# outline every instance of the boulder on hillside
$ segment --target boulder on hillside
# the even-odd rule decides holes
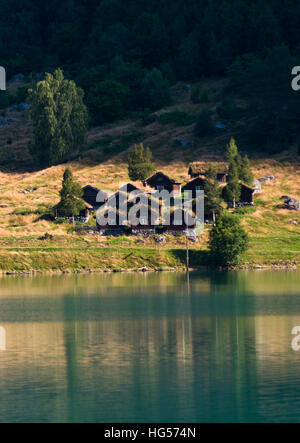
[[[217,125],[216,123],[215,128],[220,131],[225,131],[227,129],[227,125],[220,123],[218,124]]]
[[[261,178],[260,178],[257,180],[261,183],[263,183],[272,182],[276,180],[277,179],[273,176],[266,176]]]
[[[298,199],[291,197],[287,196],[283,196],[282,198],[284,201],[284,208],[286,209],[300,211],[300,202]]]

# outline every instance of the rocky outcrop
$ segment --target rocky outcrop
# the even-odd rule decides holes
[[[284,208],[286,209],[300,211],[300,202],[298,199],[288,196],[282,196],[281,199],[284,200]]]
[[[260,178],[257,180],[261,183],[263,183],[272,182],[276,180],[277,179],[273,176],[266,176],[261,178]]]

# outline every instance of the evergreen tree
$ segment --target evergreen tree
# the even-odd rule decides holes
[[[158,14],[151,14],[146,12],[139,17],[133,29],[132,36],[132,44],[133,48],[132,51],[136,58],[141,61],[146,68],[158,67],[162,62],[167,61],[168,55],[169,37],[166,28]]]
[[[199,115],[197,123],[195,127],[195,132],[198,137],[204,137],[209,136],[214,134],[215,130],[214,125],[212,119],[211,113],[210,111],[205,109]]]
[[[85,142],[87,130],[88,117],[87,110],[83,102],[83,91],[76,86],[75,82],[64,79],[64,75],[62,69],[57,69],[54,74],[46,74],[45,80],[38,83],[34,89],[29,90],[29,99],[31,106],[30,111],[30,115],[34,128],[34,141],[30,143],[30,151],[35,160],[42,166],[48,166],[60,163],[66,159],[69,154],[78,152]]]
[[[152,153],[149,147],[145,148],[143,144],[139,144],[134,146],[133,150],[128,156],[128,170],[130,179],[135,181],[140,180],[142,181],[149,177],[150,174],[154,171],[154,167],[152,163]]]
[[[144,79],[142,83],[141,94],[141,103],[145,109],[156,110],[161,109],[161,108],[170,104],[171,100],[169,85],[168,81],[164,79],[163,75],[159,69],[155,68],[147,74]]]
[[[239,177],[241,181],[242,181],[250,186],[253,186],[254,178],[251,168],[250,160],[249,159],[247,155],[246,154],[242,160],[241,164]]]
[[[125,115],[129,92],[127,87],[114,80],[106,80],[101,82],[90,90],[87,99],[87,103],[92,115],[92,122],[95,124],[101,124],[118,119]]]
[[[239,180],[251,186],[253,185],[254,177],[251,169],[251,165],[248,157],[246,154],[243,158],[238,150],[238,148],[234,139],[235,138],[231,138],[229,145],[227,147],[226,158],[230,165],[229,168],[234,164],[232,173],[234,174],[236,169],[237,176]],[[234,181],[236,181],[234,176]]]
[[[227,202],[231,202],[232,203],[234,208],[236,207],[236,203],[240,200],[241,194],[241,186],[239,182],[239,179],[238,170],[235,162],[233,161],[230,165],[229,169],[228,178],[228,184],[224,189],[224,196]]]
[[[217,173],[214,165],[210,165],[205,175],[206,178],[204,186],[205,198],[205,206],[213,215],[213,222],[215,225],[215,219],[216,213],[219,213],[221,208],[221,189],[218,183],[217,178]]]
[[[203,74],[203,67],[201,63],[200,50],[199,40],[198,36],[198,32],[194,29],[182,42],[180,48],[179,55],[177,59],[177,69],[180,74],[180,77],[186,80],[193,80],[198,79],[199,75]]]
[[[230,140],[229,144],[227,145],[226,152],[226,159],[228,163],[230,163],[235,162],[238,156],[238,147],[237,147],[235,139],[232,137]]]
[[[210,252],[213,260],[216,265],[229,266],[233,266],[239,264],[242,254],[246,252],[248,248],[248,236],[240,222],[239,218],[235,215],[226,213],[217,218],[216,224],[213,228],[210,234]]]
[[[58,214],[65,217],[75,217],[79,215],[81,211],[85,209],[85,205],[82,199],[83,195],[83,191],[79,183],[75,182],[73,176],[72,171],[68,168],[64,171],[63,179],[62,188],[60,192],[61,200],[57,207]]]

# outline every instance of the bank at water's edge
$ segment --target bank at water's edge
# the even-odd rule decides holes
[[[142,270],[157,271],[181,269],[185,267],[186,254],[185,250],[175,249],[165,249],[161,250],[148,248],[126,248],[100,247],[98,248],[65,248],[47,248],[43,249],[39,248],[29,248],[0,250],[0,269],[2,273],[51,272],[75,272],[127,271]],[[205,265],[204,253],[194,251],[190,251],[190,260],[191,268],[195,268]]]
[[[186,250],[182,248],[167,248],[135,247],[131,246],[125,247],[71,247],[73,248],[59,246],[39,247],[0,248],[0,274],[15,273],[73,273],[127,271],[152,271],[183,270],[186,266]],[[295,269],[300,263],[300,250],[293,250],[291,246],[286,244],[273,248],[261,242],[252,242],[248,252],[239,268],[278,268]],[[211,266],[208,251],[204,249],[190,249],[189,254],[189,264],[191,270]]]

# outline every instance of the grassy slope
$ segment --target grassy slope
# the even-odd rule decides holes
[[[184,242],[180,239],[170,239],[159,251],[153,239],[109,239],[94,237],[78,238],[67,233],[68,225],[58,225],[42,219],[34,212],[42,205],[53,205],[58,201],[64,165],[33,172],[20,172],[21,166],[31,161],[26,145],[31,136],[31,128],[24,115],[8,113],[6,117],[16,120],[12,125],[0,129],[0,162],[3,166],[0,173],[0,268],[5,271],[21,271],[53,269],[66,271],[106,269],[130,269],[145,266],[156,269],[184,266]],[[161,125],[157,122],[145,127],[137,120],[128,120],[94,129],[89,133],[89,148],[82,154],[82,158],[69,164],[72,168],[75,176],[82,185],[91,184],[102,189],[117,189],[118,183],[128,181],[126,162],[126,151],[133,143],[142,141],[152,147],[157,168],[184,182],[188,181],[187,168],[189,161],[222,161],[224,148],[230,136],[242,134],[245,122],[237,121],[231,123],[227,132],[213,138],[196,139],[192,126]],[[245,215],[243,222],[251,237],[251,247],[245,259],[248,264],[277,264],[300,263],[300,214],[281,209],[280,197],[285,194],[300,198],[299,165],[288,152],[279,157],[269,158],[258,158],[252,161],[255,176],[275,175],[276,182],[264,185],[263,194],[257,197],[256,213]],[[203,107],[209,106],[212,111],[219,105],[224,81],[212,81],[204,87],[218,90],[206,105],[192,105],[188,92],[179,93],[181,85],[174,87],[174,104],[168,111],[178,109],[197,114]],[[191,264],[196,266],[207,263],[206,253],[208,234],[207,228],[198,245],[192,245]],[[194,143],[193,149],[180,149],[173,143],[180,138]],[[54,241],[43,241],[38,239],[46,232],[54,234]],[[21,165],[16,172],[11,172],[10,165],[16,162]],[[28,188],[34,188],[29,194],[21,193]],[[289,225],[291,220],[297,220],[299,225]],[[110,141],[117,145],[110,149]],[[20,215],[26,209],[28,215]],[[13,144],[6,144],[9,139]],[[194,250],[201,252],[195,255]],[[215,122],[220,122],[216,116]]]

